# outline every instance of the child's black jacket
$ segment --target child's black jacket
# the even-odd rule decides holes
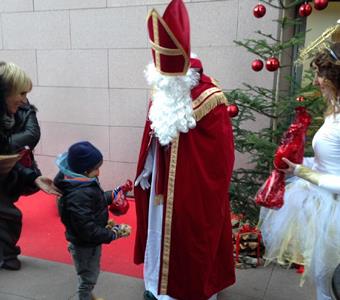
[[[105,227],[107,224],[109,215],[108,211],[108,207],[112,202],[112,191],[104,192],[100,186],[97,180],[80,178],[66,179],[63,173],[59,172],[54,180],[55,185],[62,191],[63,196],[58,199],[58,208],[61,219],[66,229],[65,235],[67,240],[74,244],[79,246],[90,247],[105,243],[109,243],[113,240],[114,236],[113,232]]]

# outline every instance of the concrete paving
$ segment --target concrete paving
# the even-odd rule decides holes
[[[77,300],[76,293],[77,280],[73,266],[24,256],[25,257],[21,257],[22,263],[22,269],[19,271],[9,271],[0,269],[0,300]],[[299,285],[300,276],[293,270],[288,270],[278,266],[268,266],[267,268],[259,267],[255,269],[237,270],[237,283],[233,286],[221,292],[218,296],[218,300],[311,300],[315,299],[313,289],[309,284],[305,284],[302,288]],[[140,279],[106,272],[101,272],[98,283],[95,289],[95,294],[107,300],[143,300],[144,282]]]

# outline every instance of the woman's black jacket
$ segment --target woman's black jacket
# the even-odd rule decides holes
[[[33,150],[40,140],[40,127],[36,115],[36,108],[28,103],[18,109],[15,115],[15,125],[10,129],[6,129],[2,122],[2,118],[0,116],[0,154],[2,155],[19,153],[18,152],[28,145],[31,150]],[[26,187],[34,187],[34,180],[41,175],[40,171],[37,167],[34,161],[34,166],[31,168],[24,167],[21,163],[17,163],[5,180],[1,181],[0,183],[4,191],[10,194],[16,194],[17,197],[23,194]]]

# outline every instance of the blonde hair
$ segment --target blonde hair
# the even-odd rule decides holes
[[[23,92],[23,91],[27,92],[32,89],[32,82],[30,78],[20,67],[13,63],[9,62],[0,62],[0,86],[5,96],[7,96]]]

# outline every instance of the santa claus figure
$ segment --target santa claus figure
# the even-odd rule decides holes
[[[153,63],[148,66],[146,72],[147,79],[152,88],[152,93],[139,156],[134,192],[136,201],[137,227],[134,259],[136,264],[144,263],[145,299],[164,299],[198,300],[217,299],[217,293],[235,282],[235,276],[228,192],[234,161],[234,149],[232,128],[227,109],[227,98],[212,78],[205,75],[199,59],[190,57],[190,30],[188,13],[182,0],[173,0],[166,9],[162,18],[154,9],[149,14],[147,20],[150,41],[152,48]]]

